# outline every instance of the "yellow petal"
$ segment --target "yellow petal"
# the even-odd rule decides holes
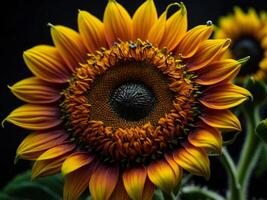
[[[118,167],[109,167],[102,165],[101,165],[97,167],[97,168],[93,173],[89,183],[89,187],[92,198],[96,200],[108,200],[110,197],[118,181],[119,174],[119,170]]]
[[[47,129],[52,128],[62,123],[62,121],[59,116],[58,110],[54,107],[48,106],[43,106],[30,104],[26,104],[24,105],[19,107],[11,112],[4,121],[7,121],[12,123],[20,127],[32,130],[43,130]]]
[[[187,58],[191,57],[195,54],[199,47],[201,43],[209,38],[213,30],[213,26],[201,25],[200,25],[188,31],[184,37],[182,39],[175,50],[175,55],[177,55],[182,54],[180,55],[184,58]]]
[[[184,36],[187,30],[187,11],[185,6],[182,2],[180,3],[172,4],[178,6],[180,9],[171,16],[166,22],[166,28],[164,34],[164,35],[160,44],[161,47],[167,47],[168,51],[172,51],[174,49]]]
[[[157,186],[162,190],[168,193],[172,192],[172,191],[176,185],[176,177],[175,173],[171,167],[165,159],[150,164],[147,168],[148,176],[151,182]]]
[[[63,191],[64,200],[77,200],[80,196],[86,189],[88,186],[89,182],[92,172],[92,167],[86,165],[71,173],[66,175],[64,178],[64,193]]]
[[[188,71],[194,71],[200,69],[205,66],[212,62],[213,60],[223,53],[227,49],[230,44],[230,40],[228,39],[209,39],[211,40],[207,40],[201,43],[197,51],[193,57],[189,59],[193,61],[191,62],[187,65]]]
[[[213,85],[223,81],[226,82],[232,81],[240,71],[241,65],[238,61],[230,59],[226,59],[228,60],[223,60],[215,62],[206,67],[203,68],[199,70],[197,79],[196,80],[195,79],[196,83],[203,85]]]
[[[212,87],[211,87],[203,91],[203,95],[200,99],[199,101],[205,106],[212,109],[226,109],[234,107],[240,104],[246,100],[252,97],[251,93],[247,90],[243,88],[230,83],[223,83]]]
[[[183,172],[181,168],[175,161],[172,155],[169,155],[165,154],[165,158],[168,163],[171,167],[174,172],[174,173],[176,177],[176,181],[175,185],[176,185],[180,182],[182,178]]]
[[[129,196],[134,200],[141,200],[142,198],[143,191],[147,175],[146,169],[144,168],[134,168],[132,169],[126,170],[123,174],[122,179],[123,177],[123,182],[126,190]]]
[[[119,39],[123,41],[127,41],[132,39],[132,20],[130,16],[125,8],[114,0],[109,0],[109,1],[106,8],[104,13],[104,17],[103,21],[105,30],[105,35],[109,45],[111,45]]]
[[[241,131],[241,125],[238,118],[230,111],[228,110],[206,110],[201,114],[200,119],[208,125],[213,127],[221,129],[225,131]]]
[[[193,145],[197,147],[202,147],[206,149],[208,153],[212,153],[220,154],[222,149],[222,138],[221,134],[217,128],[214,128],[210,126],[204,125],[206,124],[201,124],[201,126],[199,127],[194,131],[190,133],[188,137],[188,141]]]
[[[75,145],[73,144],[62,144],[50,149],[45,152],[37,159],[38,161],[42,160],[46,160],[58,157],[70,152],[75,148]]]
[[[65,65],[63,60],[58,51],[55,47],[50,46],[46,45],[40,45],[32,48],[28,50],[23,53],[23,57],[26,64],[33,74],[39,78],[46,81],[54,83],[66,83],[69,78],[71,77],[71,73]]]
[[[138,8],[133,16],[133,38],[134,40],[138,38],[142,39],[143,40],[147,40],[148,38],[148,34],[153,25],[155,24],[158,18],[157,13],[157,11],[153,0],[147,0]]]
[[[69,68],[72,72],[75,72],[75,69],[80,65],[78,64],[84,62],[85,57],[87,52],[82,42],[82,40],[79,34],[75,31],[69,28],[62,26],[58,25],[58,26],[51,25],[51,33],[53,41],[60,54],[66,63]]]
[[[49,84],[36,77],[32,77],[30,78],[24,79],[18,82],[9,88],[10,88],[12,93],[17,97],[22,100],[28,103],[34,103],[38,102],[38,104],[49,103],[55,102],[60,99],[60,92]]]
[[[202,148],[196,147],[192,145],[187,143],[173,154],[174,159],[177,163],[179,165],[184,169],[191,173],[192,174],[199,176],[203,176],[207,179],[209,179],[210,175],[210,164],[209,159],[207,154]]]
[[[30,160],[34,160],[38,158],[42,153],[48,149],[52,148],[59,145],[63,144],[66,140],[68,136],[64,131],[60,130],[52,130],[50,131],[33,133],[27,136],[22,142],[19,146],[16,152],[16,157],[19,158]]]
[[[38,177],[51,175],[56,173],[60,172],[61,166],[64,161],[65,160],[67,155],[66,154],[64,155],[56,158],[45,160],[35,161],[32,170],[32,179],[34,179]]]
[[[93,158],[94,157],[89,156],[88,153],[82,152],[76,152],[72,154],[64,161],[64,162],[61,170],[63,175],[65,176],[82,167],[86,165],[87,165],[92,162]]]
[[[102,47],[106,48],[107,47],[107,43],[105,37],[104,25],[103,24],[100,20],[91,14],[85,11],[80,10],[78,16],[78,22],[79,30],[82,40],[84,44],[87,48],[89,52],[93,52],[100,49]]]

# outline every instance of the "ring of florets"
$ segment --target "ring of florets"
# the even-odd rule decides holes
[[[181,143],[187,140],[187,136],[189,132],[193,128],[199,113],[199,108],[197,99],[200,92],[200,86],[193,81],[194,74],[186,72],[182,59],[176,59],[165,49],[159,49],[153,46],[150,42],[138,40],[134,42],[129,41],[125,42],[116,43],[109,49],[102,49],[92,54],[88,54],[87,63],[79,66],[73,77],[69,82],[69,86],[62,93],[62,99],[60,105],[61,111],[61,115],[65,123],[65,129],[69,134],[71,140],[77,144],[77,147],[90,153],[97,156],[101,161],[110,163],[114,162],[118,162],[123,166],[141,163],[145,164],[164,155],[164,153],[171,151],[180,147]],[[102,120],[98,119],[98,115],[94,114],[95,105],[90,96],[94,89],[96,82],[108,73],[120,73],[120,70],[125,70],[129,65],[129,69],[137,70],[141,65],[144,69],[153,69],[153,73],[158,73],[166,83],[170,97],[166,102],[170,104],[168,112],[160,110],[161,114],[152,120],[148,117],[139,121],[127,123],[118,116],[119,123],[109,123],[103,118]],[[138,73],[127,71],[120,79],[131,80],[139,76]],[[164,105],[165,100],[161,99],[160,105]],[[150,79],[151,73],[146,79]]]

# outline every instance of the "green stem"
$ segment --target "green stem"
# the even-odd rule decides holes
[[[229,191],[230,189],[229,199],[234,200],[241,200],[240,185],[238,180],[237,175],[236,167],[233,161],[226,148],[223,148],[222,151],[221,161],[225,168],[228,174],[229,180]]]
[[[241,185],[242,197],[242,199],[246,199],[248,189],[248,185],[250,177],[258,159],[260,150],[261,149],[260,140],[257,136],[255,132],[255,129],[260,120],[259,112],[259,108],[258,107],[253,110],[251,109],[244,109],[243,112],[247,120],[247,130],[245,142],[242,149],[237,169],[237,176],[239,181]]]
[[[196,186],[186,186],[181,189],[181,196],[186,198],[187,199],[198,199],[215,200],[226,200],[222,196],[213,191],[211,191],[205,188],[203,188]]]
[[[176,200],[176,198],[173,192],[169,193],[162,192],[163,194],[164,200]]]

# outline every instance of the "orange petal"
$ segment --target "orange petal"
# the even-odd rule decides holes
[[[201,126],[199,127],[194,131],[190,133],[188,137],[188,141],[193,145],[197,147],[202,147],[206,149],[207,151],[207,152],[211,153],[215,152],[216,154],[220,154],[222,149],[222,138],[221,134],[217,128],[214,128],[210,126],[204,125],[206,124],[201,124]]]
[[[187,143],[173,154],[173,157],[177,164],[192,174],[200,176],[204,176],[208,180],[210,176],[210,164],[209,159],[207,154],[202,148],[196,147],[192,145]]]
[[[230,111],[228,110],[214,110],[208,109],[210,110],[206,110],[201,114],[200,119],[208,125],[217,128],[222,129],[225,131],[241,131],[241,125],[238,118]]]
[[[32,130],[43,130],[47,129],[52,128],[60,124],[62,121],[59,116],[59,115],[58,111],[56,107],[47,106],[43,106],[30,104],[26,104],[24,105],[19,107],[11,112],[4,121],[7,121],[12,123],[20,127]]]
[[[133,16],[133,32],[134,40],[138,38],[142,39],[143,40],[147,40],[148,34],[153,25],[155,24],[158,18],[157,13],[157,11],[153,0],[147,0],[138,8]]]
[[[102,165],[101,165],[94,171],[89,183],[89,187],[91,194],[92,198],[98,200],[108,200],[112,193],[115,188],[116,184],[117,184],[119,175],[119,171],[118,167],[109,167]]]
[[[67,67],[65,66],[64,62],[57,49],[54,47],[46,45],[40,45],[32,48],[28,50],[23,53],[23,57],[26,64],[33,74],[39,78],[46,81],[54,83],[66,83],[67,81],[71,76],[71,74]]]
[[[68,136],[64,131],[60,130],[50,130],[52,131],[45,132],[41,132],[33,133],[27,136],[22,142],[19,146],[16,152],[16,157],[19,158],[30,160],[34,160],[38,158],[42,153],[48,149],[52,148],[59,145],[63,144],[66,140]]]
[[[66,154],[64,155],[56,158],[45,160],[35,161],[32,170],[32,179],[34,179],[38,177],[51,175],[56,173],[60,172],[61,166],[64,161],[65,160],[67,155]]]
[[[172,4],[178,6],[180,9],[171,16],[166,22],[166,28],[164,34],[164,35],[160,44],[161,47],[167,47],[168,51],[172,51],[178,44],[184,36],[187,30],[187,11],[185,5],[181,2],[182,3],[178,3]]]
[[[211,62],[216,58],[222,54],[226,50],[230,44],[230,40],[228,39],[209,39],[211,40],[207,40],[201,43],[195,55],[189,59],[193,61],[187,65],[188,71],[194,71],[200,69],[205,66],[209,64]]]
[[[134,200],[141,200],[146,179],[147,174],[145,168],[134,168],[132,169],[126,170],[123,174],[122,179],[123,177],[123,182],[126,190],[129,196]]]
[[[224,83],[208,88],[203,91],[203,95],[200,99],[199,101],[205,106],[212,109],[226,109],[234,107],[240,104],[246,100],[252,97],[251,93],[247,90],[243,88],[230,83]]]
[[[128,194],[125,188],[121,177],[120,177],[114,190],[110,198],[108,199],[111,200],[116,200],[120,199],[125,200],[131,200],[131,199]]]
[[[92,162],[93,158],[94,157],[89,156],[88,153],[82,152],[76,152],[72,154],[64,161],[64,162],[61,170],[63,175],[65,176],[82,167],[86,165],[87,165]]]
[[[119,39],[123,41],[127,41],[132,39],[132,20],[130,16],[125,8],[114,0],[109,0],[104,13],[104,17],[103,21],[105,30],[105,35],[109,45],[111,45]]]
[[[153,183],[148,179],[150,178],[147,178],[145,184],[143,192],[142,200],[152,200],[153,195],[154,193],[155,187]]]
[[[37,160],[39,161],[42,160],[46,160],[58,157],[70,152],[71,151],[75,148],[75,145],[73,144],[62,144],[64,145],[59,145],[50,149],[46,151],[41,155],[39,156]]]
[[[182,54],[180,55],[184,58],[189,58],[193,56],[195,54],[199,47],[201,43],[209,38],[213,30],[213,27],[211,26],[203,25],[199,25],[192,29],[187,32],[180,42],[175,50],[175,55],[177,55]]]
[[[83,62],[87,52],[82,42],[82,40],[79,34],[75,31],[69,28],[62,26],[58,26],[50,25],[51,27],[51,33],[53,41],[60,54],[66,63],[69,68],[72,72],[75,72],[75,69],[80,65],[78,64]]]
[[[105,37],[104,25],[103,24],[100,20],[88,12],[79,10],[78,18],[78,22],[79,30],[82,40],[89,52],[93,52],[101,48],[102,47],[107,47],[107,43]]]
[[[80,196],[86,189],[88,186],[90,178],[92,174],[92,167],[86,165],[71,173],[66,175],[64,178],[64,193],[63,191],[64,200],[77,200]]]
[[[165,10],[151,28],[148,34],[148,39],[153,45],[158,46],[160,45],[160,41],[161,42],[165,32],[166,27],[167,11],[168,10]]]
[[[24,79],[18,82],[12,86],[10,88],[13,94],[20,99],[27,102],[28,103],[34,103],[38,102],[38,104],[55,102],[60,99],[60,92],[47,83],[36,77],[32,77],[30,78]]]
[[[152,183],[153,183],[157,186],[162,190],[168,193],[169,193],[173,190],[176,185],[176,175],[172,168],[165,159],[164,160],[158,161],[153,163],[149,165],[147,169],[148,173],[148,176]]]
[[[211,85],[216,84],[223,81],[226,82],[232,81],[240,71],[241,65],[238,61],[230,59],[228,59],[226,60],[218,61],[213,63],[206,67],[199,70],[197,79],[196,80],[195,79],[196,83],[203,85]]]

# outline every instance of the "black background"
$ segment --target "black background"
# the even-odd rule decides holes
[[[78,9],[87,10],[98,17],[102,19],[103,14],[107,0],[104,1],[98,0],[18,0],[5,2],[6,5],[1,4],[1,21],[0,28],[1,26],[0,49],[1,47],[0,62],[0,120],[2,120],[15,108],[23,103],[13,96],[7,87],[24,78],[31,76],[31,74],[24,63],[22,57],[23,51],[39,44],[52,44],[50,34],[50,30],[46,23],[59,24],[68,26],[77,30],[77,17]],[[267,5],[266,1],[247,0],[231,1],[223,1],[205,0],[201,1],[195,0],[185,0],[184,2],[188,11],[189,27],[204,23],[208,20],[212,20],[216,24],[219,16],[229,14],[235,5],[245,9],[250,6],[254,7],[258,10],[267,9]],[[7,123],[5,123],[5,128],[0,128],[0,187],[4,186],[7,182],[18,173],[30,167],[30,161],[19,161],[15,166],[13,163],[17,146],[29,132]],[[211,188],[223,193],[225,192],[226,176],[224,171],[217,159],[213,157],[211,159],[211,178],[207,183],[201,178],[195,178],[197,183],[205,183]],[[267,175],[258,179],[255,175],[251,182],[250,193],[254,196],[267,198],[265,189],[267,181]],[[118,0],[118,2],[125,6],[132,16],[136,8],[144,1],[140,0]],[[241,146],[243,135],[241,134],[230,148],[232,154],[235,159],[238,156]],[[172,0],[155,0],[159,14],[163,11],[169,3],[176,2]]]

